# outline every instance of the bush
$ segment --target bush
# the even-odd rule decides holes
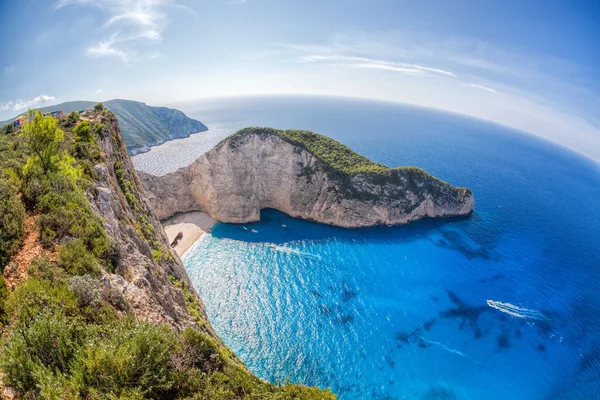
[[[5,304],[6,311],[10,315],[16,315],[18,326],[26,326],[32,318],[43,312],[61,312],[69,316],[73,316],[78,315],[77,299],[65,284],[59,284],[53,283],[47,280],[41,280],[31,277],[17,288],[8,299]]]
[[[161,394],[173,390],[174,377],[170,366],[171,352],[175,344],[176,338],[175,334],[164,326],[156,326],[127,319],[114,325],[104,334],[100,335],[86,346],[75,369],[74,376],[78,386],[83,390],[87,388],[93,388],[101,393],[112,393],[116,398],[127,393],[124,388],[137,388],[140,394],[148,398],[161,398]]]
[[[73,130],[73,132],[75,135],[77,141],[80,141],[89,142],[93,140],[93,136],[91,130],[90,122],[86,120],[85,120],[78,123]]]
[[[0,368],[6,373],[6,383],[23,393],[34,394],[44,390],[41,384],[50,385],[65,374],[69,372],[71,363],[83,341],[85,333],[84,326],[76,319],[67,317],[61,312],[52,312],[46,311],[40,314],[21,329],[13,330],[6,343],[3,350],[3,356],[0,360]]]
[[[20,200],[17,195],[17,188],[11,182],[4,180],[0,180],[0,274],[8,263],[11,257],[17,249],[25,233],[24,223],[25,219],[25,210]]]
[[[64,244],[59,247],[59,265],[72,275],[87,275],[85,274],[98,275],[100,272],[100,267],[95,256],[89,252],[83,240],[81,239],[73,239]]]
[[[36,258],[31,261],[27,269],[28,276],[31,278],[35,278],[39,280],[47,280],[53,283],[61,284],[66,282],[67,275],[64,270],[53,265],[49,259],[45,258]]]
[[[82,239],[86,249],[98,258],[107,259],[110,252],[110,242],[106,233],[98,218],[91,209],[87,200],[83,194],[77,191],[62,193],[50,192],[41,197],[38,206],[41,215],[39,221],[41,232],[41,240],[44,245],[49,246],[55,242],[67,237]]]
[[[105,105],[104,107],[103,103],[97,103],[94,107],[94,111],[100,112],[104,110],[105,109]]]
[[[78,306],[81,308],[87,307],[98,308],[102,305],[102,299],[100,293],[100,284],[99,280],[89,275],[85,275],[83,276],[74,276],[69,279],[68,284],[69,289],[74,293],[78,300]]]
[[[203,332],[199,332],[192,329],[186,329],[182,334],[176,351],[173,354],[173,363],[175,370],[181,372],[193,368],[197,369],[205,373],[212,371],[222,371],[226,363],[225,357],[221,354],[219,346],[214,338]]]
[[[72,125],[78,122],[80,118],[80,115],[78,111],[73,111],[67,115],[67,123],[68,123]]]

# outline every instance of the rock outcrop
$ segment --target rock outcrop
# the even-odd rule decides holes
[[[207,212],[215,220],[230,223],[242,223],[260,220],[260,209],[273,208],[295,217],[343,227],[363,227],[381,224],[397,225],[427,217],[435,218],[470,215],[474,207],[473,195],[469,189],[457,188],[430,175],[421,169],[413,167],[390,168],[372,162],[334,140],[306,131],[281,131],[268,128],[247,128],[224,140],[189,166],[167,175],[159,177],[139,172],[139,176],[153,210],[161,220],[176,213],[195,210]]]

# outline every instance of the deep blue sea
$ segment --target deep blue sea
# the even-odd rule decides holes
[[[259,376],[274,382],[285,380],[331,388],[342,399],[417,399],[421,400],[484,399],[600,399],[600,168],[595,163],[534,136],[478,120],[432,110],[382,102],[314,97],[257,97],[179,105],[189,115],[203,121],[210,130],[187,139],[170,142],[134,159],[137,168],[161,174],[187,164],[227,135],[244,126],[259,125],[311,130],[333,137],[362,154],[388,166],[417,165],[451,184],[472,188],[477,205],[470,219],[416,222],[407,226],[349,230],[293,219],[273,210],[265,210],[259,223],[240,225],[219,224],[187,253],[183,263],[205,303],[212,324],[225,342]]]

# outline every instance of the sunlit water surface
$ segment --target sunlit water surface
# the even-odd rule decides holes
[[[496,125],[435,111],[386,103],[330,98],[294,97],[260,97],[179,105],[187,114],[203,121],[211,130],[182,140],[173,141],[134,158],[136,168],[160,175],[186,165],[240,127],[257,125],[312,130],[332,137],[376,161],[390,166],[416,165],[453,184],[473,189],[477,210],[468,220],[422,221],[405,227],[346,230],[293,219],[273,210],[264,210],[260,223],[240,225],[217,224],[212,232],[189,251],[183,260],[189,274],[204,301],[212,324],[224,340],[258,376],[273,381],[286,380],[330,388],[343,399],[600,399],[600,170],[596,164],[537,138]]]

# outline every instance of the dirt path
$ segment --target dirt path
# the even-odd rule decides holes
[[[18,284],[20,282],[27,279],[27,268],[30,262],[35,258],[41,257],[45,252],[40,242],[40,234],[36,222],[39,216],[29,216],[25,222],[25,226],[26,234],[20,249],[13,258],[11,263],[5,268],[4,275],[7,285],[10,290],[14,290]]]

